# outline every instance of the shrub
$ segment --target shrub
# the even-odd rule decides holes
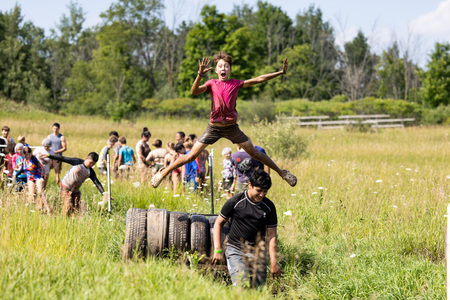
[[[296,134],[297,125],[293,122],[284,123],[278,122],[269,123],[267,120],[259,121],[258,118],[253,126],[255,137],[258,142],[271,156],[288,159],[294,159],[306,154],[307,143],[300,135]]]
[[[424,110],[423,122],[426,124],[437,124],[450,125],[450,105],[445,106],[445,105],[440,104],[437,108],[434,109]]]
[[[276,106],[274,102],[266,100],[261,100],[259,101],[255,100],[250,101],[237,101],[237,109],[239,113],[239,119],[244,122],[252,122],[256,118],[260,120],[266,120],[270,122],[275,120],[275,108]]]

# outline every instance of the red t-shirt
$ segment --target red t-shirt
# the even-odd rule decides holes
[[[225,124],[229,123],[233,123],[237,120],[238,114],[236,110],[236,102],[238,90],[243,87],[245,81],[241,80],[231,79],[224,82],[217,79],[211,79],[205,83],[207,90],[210,94],[211,100],[211,113],[210,122],[215,123],[221,123]]]

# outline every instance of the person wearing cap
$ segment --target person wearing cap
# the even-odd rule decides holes
[[[162,148],[162,141],[158,139],[152,143],[152,145],[157,148],[151,151],[150,152],[146,158],[147,163],[155,162],[152,170],[153,174],[154,174],[160,170],[164,167],[164,159],[166,155],[168,152],[166,149]]]
[[[235,187],[234,183],[235,169],[233,162],[231,159],[232,153],[232,149],[229,147],[225,147],[222,151],[222,156],[224,156],[224,159],[222,163],[223,168],[222,175],[222,185],[219,187],[219,191],[223,190],[227,193],[227,197],[228,199],[232,197]]]
[[[47,184],[50,172],[51,159],[44,156],[48,156],[49,154],[53,155],[55,151],[51,150],[52,142],[49,138],[45,138],[42,142],[42,147],[38,147],[33,151],[33,155],[38,158],[39,161],[43,167],[43,177],[44,181],[43,188],[45,189]],[[40,156],[43,155],[43,157]]]

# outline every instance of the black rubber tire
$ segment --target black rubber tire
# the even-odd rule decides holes
[[[210,227],[210,251],[209,255],[210,259],[212,259],[214,255],[214,225],[217,218],[217,216],[212,216],[208,218],[208,219]],[[225,249],[225,244],[228,238],[229,231],[230,229],[230,225],[229,221],[227,221],[222,228],[221,237],[222,250],[223,249]]]
[[[190,229],[190,246],[192,252],[197,252],[198,256],[205,255],[204,259],[209,255],[210,249],[210,240],[209,242],[210,236],[209,229],[210,229],[208,220],[205,216],[201,215],[192,215],[190,220],[191,224]]]
[[[133,255],[137,254],[139,258],[146,257],[146,242],[147,210],[143,209],[131,208],[127,211],[126,220],[126,225],[125,240],[123,256],[123,260],[126,261],[132,259]]]
[[[170,212],[169,221],[168,247],[169,250],[174,249],[183,252],[189,250],[189,230],[190,226],[189,222],[190,220],[188,214],[183,212]]]
[[[168,238],[169,216],[169,211],[165,209],[149,209],[147,213],[147,245],[148,255],[157,255],[162,253],[164,249],[168,248]]]

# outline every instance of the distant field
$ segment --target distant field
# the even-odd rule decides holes
[[[49,217],[32,212],[33,208],[25,205],[21,197],[0,191],[0,299],[34,298],[111,298],[210,299],[214,298],[247,299],[279,297],[314,299],[394,299],[414,298],[443,299],[445,294],[444,233],[446,207],[449,201],[450,165],[450,127],[417,127],[369,133],[299,129],[292,133],[306,139],[308,155],[294,161],[273,159],[299,177],[299,183],[293,189],[273,174],[274,185],[267,196],[277,205],[279,224],[279,253],[285,276],[279,282],[269,281],[264,291],[241,291],[213,280],[212,275],[192,270],[173,259],[150,259],[144,262],[121,263],[121,254],[124,237],[126,210],[130,207],[148,208],[150,204],[173,211],[209,213],[210,205],[203,197],[190,196],[174,197],[162,187],[155,190],[144,183],[138,188],[132,187],[138,176],[126,182],[113,181],[114,210],[112,215],[107,215],[98,209],[99,194],[90,182],[82,187],[83,198],[89,205],[89,215],[65,220],[58,214]],[[127,138],[128,144],[134,147],[144,126],[149,127],[153,140],[174,141],[176,130],[201,135],[208,120],[156,120],[140,118],[135,124],[116,124],[99,118],[79,117],[63,117],[31,111],[0,112],[1,125],[10,125],[13,138],[25,134],[28,144],[37,145],[50,133],[52,122],[61,122],[61,131],[68,139],[67,156],[85,157],[89,151],[99,151],[106,141],[109,130],[116,130]],[[207,150],[216,149],[214,174],[221,174],[221,149],[232,144],[224,139]],[[51,176],[48,195],[57,206],[57,189]],[[250,137],[254,136],[252,126],[241,126]],[[224,202],[223,198],[216,197],[216,214]]]

